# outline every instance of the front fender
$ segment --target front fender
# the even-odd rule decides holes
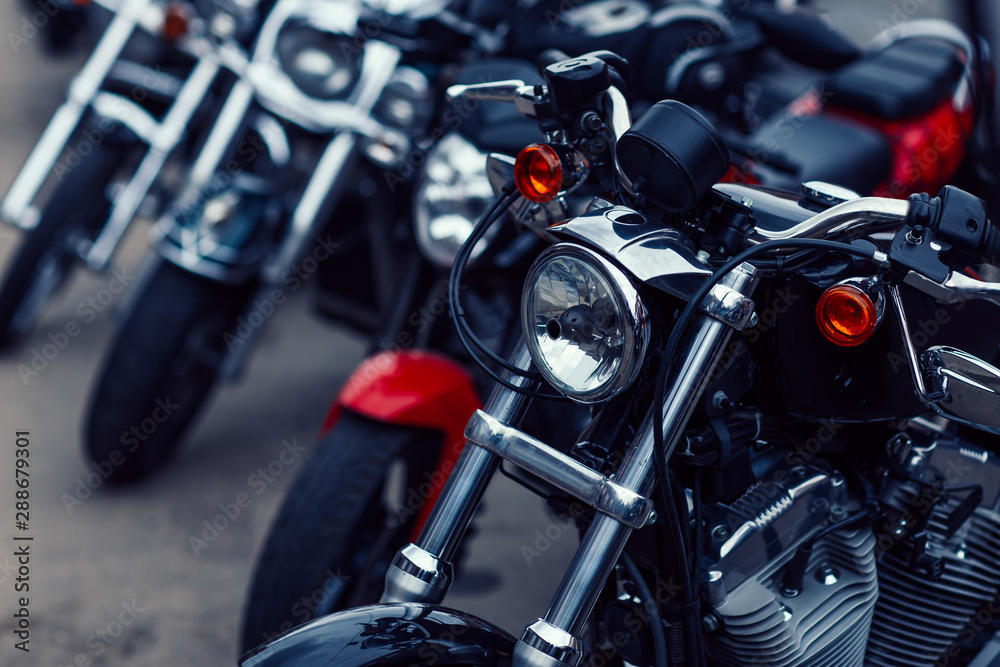
[[[289,631],[248,652],[240,661],[240,667],[360,667],[364,666],[401,667],[464,665],[488,667],[507,667],[511,665],[515,638],[493,625],[467,613],[424,604],[405,603],[371,605],[347,610],[317,619]]]
[[[464,431],[472,412],[482,407],[471,377],[463,368],[445,357],[426,351],[407,350],[379,353],[365,360],[351,376],[329,412],[321,431],[322,438],[332,429],[344,408],[370,419],[390,424],[436,430],[443,434],[443,445],[435,470],[446,478],[454,467],[465,444]],[[442,485],[435,485],[423,504],[413,530],[414,537],[419,534],[442,490]]]

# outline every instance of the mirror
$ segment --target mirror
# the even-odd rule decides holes
[[[931,405],[933,409],[944,417],[987,431],[1000,434],[1000,370],[972,355],[951,347],[937,346],[928,349],[921,356],[924,371],[945,394],[944,398]]]

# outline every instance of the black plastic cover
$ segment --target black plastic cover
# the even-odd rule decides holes
[[[715,128],[700,114],[684,104],[669,99],[654,105],[622,136],[617,145],[616,152],[623,171],[645,196],[671,213],[683,213],[691,210],[727,172],[730,162],[728,149]]]
[[[867,56],[838,72],[826,84],[830,104],[856,110],[887,120],[897,120],[919,116],[933,109],[953,92],[962,75],[963,65],[956,47],[946,43],[927,39],[905,39]]]
[[[544,74],[550,94],[558,113],[572,113],[578,104],[594,97],[611,87],[611,78],[608,63],[590,54],[548,65],[545,69]]]

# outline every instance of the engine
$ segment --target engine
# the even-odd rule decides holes
[[[961,638],[965,643],[984,626],[976,624],[1000,591],[1000,463],[994,455],[949,436],[922,432],[916,435],[896,434],[887,445],[889,463],[883,467],[879,501],[885,516],[876,522],[851,520],[858,503],[850,504],[843,476],[819,461],[797,466],[778,461],[733,503],[714,505],[708,515],[712,541],[702,562],[702,593],[709,664],[715,667],[936,667],[966,663],[953,660]]]

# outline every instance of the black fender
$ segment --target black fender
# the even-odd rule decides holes
[[[511,667],[515,638],[488,622],[460,611],[425,604],[403,603],[369,605],[339,612],[311,621],[276,637],[247,653],[239,662],[240,667],[327,667],[397,666],[402,667],[463,665],[489,667]]]

